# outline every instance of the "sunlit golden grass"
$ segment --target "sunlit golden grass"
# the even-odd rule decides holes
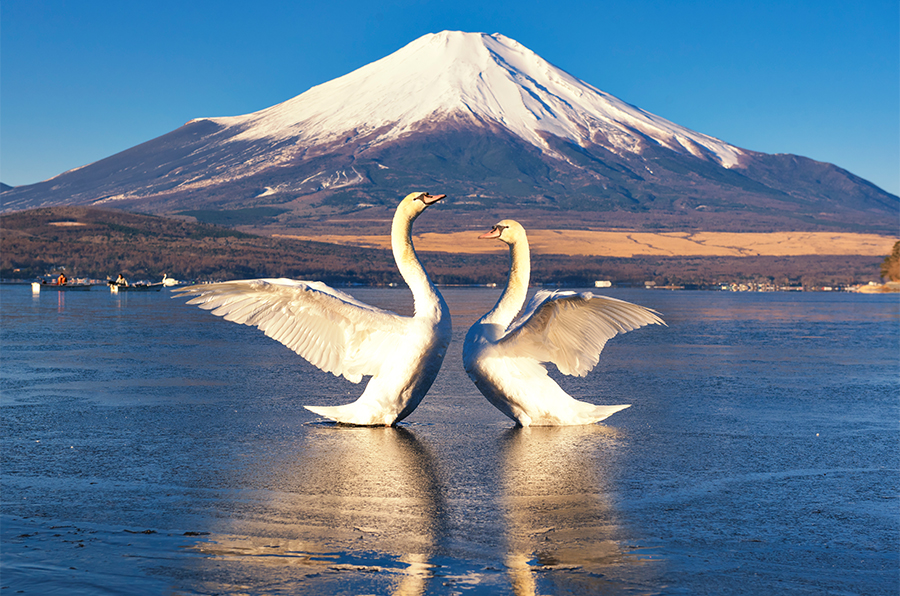
[[[529,230],[528,235],[532,251],[539,254],[558,254],[572,256],[597,256],[620,257],[645,256],[790,256],[813,255],[849,255],[876,256],[889,254],[897,238],[870,234],[814,232],[738,233],[703,232],[689,233],[658,233],[615,231],[559,230]],[[414,237],[416,250],[465,254],[481,254],[506,250],[506,246],[497,241],[479,240],[478,235],[485,230],[442,234],[426,233]],[[320,236],[281,236],[290,238],[373,248],[390,248],[390,236],[348,236],[324,235]]]

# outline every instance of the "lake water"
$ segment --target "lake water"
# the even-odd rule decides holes
[[[900,303],[897,296],[832,293],[747,293],[611,290],[603,293],[660,310],[670,327],[644,328],[610,340],[595,371],[583,379],[563,378],[560,384],[578,398],[599,403],[633,403],[601,424],[583,427],[518,429],[483,398],[461,369],[461,348],[466,328],[497,301],[496,289],[444,288],[455,326],[454,341],[439,377],[419,408],[397,428],[350,428],[323,423],[300,406],[348,403],[363,388],[319,371],[256,330],[224,321],[165,293],[111,295],[103,287],[84,293],[45,292],[33,297],[28,286],[2,286],[0,410],[2,417],[2,594],[519,594],[897,594],[900,589],[900,427]],[[351,289],[358,299],[408,315],[412,304],[407,290]]]

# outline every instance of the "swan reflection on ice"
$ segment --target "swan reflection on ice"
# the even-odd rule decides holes
[[[617,430],[603,425],[579,426],[512,428],[502,437],[503,484],[507,534],[506,566],[514,595],[525,596],[548,593],[539,582],[555,586],[549,593],[604,593],[626,581],[630,586],[641,582],[637,577],[653,573],[652,568],[636,573],[635,566],[653,564],[654,559],[638,555],[616,540],[617,514],[607,496],[613,489],[604,467],[617,444]]]
[[[306,441],[296,447],[294,461],[260,461],[244,467],[250,486],[268,486],[268,490],[237,496],[233,513],[221,529],[196,547],[205,557],[202,575],[209,578],[208,589],[227,592],[243,584],[254,585],[263,592],[334,593],[351,584],[357,592],[417,596],[425,593],[426,584],[432,574],[430,561],[439,536],[445,532],[441,491],[430,452],[408,429],[393,427],[331,427],[314,428]]]

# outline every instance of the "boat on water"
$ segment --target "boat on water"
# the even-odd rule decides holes
[[[109,286],[111,293],[130,292],[138,292],[159,291],[164,287],[164,283],[138,283],[126,285],[110,282]]]
[[[82,283],[68,283],[64,284],[37,282],[32,282],[32,293],[39,293],[43,291],[89,291],[94,284]]]
[[[128,292],[136,292],[159,291],[164,287],[170,287],[181,284],[183,282],[170,278],[164,273],[162,280],[156,283],[151,283],[147,281],[140,281],[130,285],[121,274],[115,281],[107,277],[107,283],[110,289],[111,293]]]

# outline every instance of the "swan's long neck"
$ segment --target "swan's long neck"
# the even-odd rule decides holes
[[[526,298],[530,276],[530,254],[527,239],[523,236],[510,244],[510,270],[507,285],[495,307],[482,318],[483,323],[500,325],[506,330],[524,304]]]
[[[432,316],[439,315],[443,301],[421,264],[415,252],[412,242],[412,224],[419,214],[403,210],[398,210],[393,217],[391,238],[393,254],[400,274],[412,292],[414,300],[415,316]]]

